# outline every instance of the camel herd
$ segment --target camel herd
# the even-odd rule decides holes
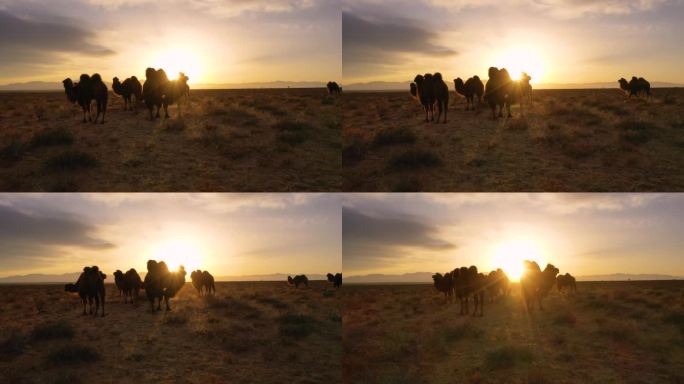
[[[516,104],[520,105],[521,111],[524,115],[524,106],[531,103],[532,87],[530,83],[532,77],[523,72],[518,80],[513,80],[506,68],[490,67],[488,71],[488,79],[485,86],[478,76],[474,76],[464,81],[459,77],[454,80],[455,92],[466,99],[466,111],[472,110],[477,111],[481,102],[485,101],[491,109],[493,118],[504,117],[503,112],[505,108],[508,117],[512,117],[511,106]],[[447,122],[447,111],[449,96],[449,90],[440,73],[438,72],[433,74],[416,75],[410,86],[410,94],[423,108],[425,112],[425,122],[435,121],[434,112],[436,103],[438,110],[436,122],[440,122],[440,116],[444,110],[443,124]],[[650,83],[643,78],[632,77],[632,81],[627,82],[623,77],[618,81],[620,88],[631,96],[651,96]]]
[[[650,83],[642,77],[637,78],[635,75],[628,83],[624,78],[619,79],[618,82],[621,90],[628,94],[628,97],[635,96],[640,96],[651,97]]]
[[[487,274],[479,272],[476,266],[466,267],[462,266],[444,274],[436,273],[432,276],[434,287],[450,301],[456,296],[460,302],[460,315],[466,315],[470,314],[469,303],[471,297],[474,304],[472,316],[483,316],[483,309],[486,294],[491,303],[501,297],[507,297],[510,293],[510,281],[505,272],[501,269],[494,270]],[[555,283],[560,293],[565,288],[576,291],[575,278],[568,273],[557,276],[560,270],[551,264],[547,264],[543,271],[536,262],[527,260],[523,262],[525,268],[520,280],[521,291],[527,311],[533,310],[535,301],[542,311],[542,299],[547,296]]]
[[[326,87],[328,91],[328,93],[332,95],[337,94],[339,95],[342,91],[342,89],[337,82],[333,81],[329,81],[326,85]]]
[[[169,105],[178,104],[178,115],[181,116],[181,102],[188,102],[190,89],[188,83],[189,77],[180,72],[177,80],[170,80],[163,69],[146,68],[146,80],[142,86],[135,76],[127,78],[122,82],[115,76],[112,83],[113,92],[124,99],[124,110],[137,111],[137,106],[140,102],[144,102],[149,112],[150,120],[160,117],[160,111],[163,107],[165,113],[165,119],[169,117],[168,109]],[[102,114],[101,123],[104,124],[108,98],[108,90],[99,74],[92,75],[82,74],[78,82],[74,83],[69,77],[62,82],[69,102],[80,105],[83,112],[83,123],[93,120],[91,116],[92,103],[95,101],[97,113],[94,123],[98,123],[98,117]],[[156,106],[156,114],[153,112]]]
[[[159,311],[163,301],[167,311],[171,310],[169,302],[182,288],[185,284],[186,272],[182,264],[176,272],[171,272],[164,261],[148,260],[147,265],[147,273],[143,281],[135,269],[131,268],[124,274],[120,269],[114,272],[115,285],[125,303],[135,303],[138,299],[140,290],[144,289],[152,311]],[[90,267],[86,266],[75,283],[65,285],[65,291],[78,294],[83,304],[83,315],[89,314],[97,316],[101,308],[101,317],[105,316],[105,287],[104,282],[106,275],[96,266]],[[191,272],[190,276],[193,287],[197,290],[199,296],[214,295],[216,291],[214,276],[208,271],[203,271],[199,269]],[[294,277],[288,276],[288,284],[297,288],[301,285],[308,287],[309,280],[306,275],[298,275]],[[342,273],[332,274],[328,272],[327,279],[336,288],[342,285]],[[85,311],[88,304],[90,311]],[[93,304],[95,304],[95,309],[93,312]]]

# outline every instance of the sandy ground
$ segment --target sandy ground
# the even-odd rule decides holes
[[[534,90],[532,104],[526,108],[524,118],[518,106],[513,107],[513,119],[492,119],[491,111],[484,107],[478,112],[466,112],[464,99],[451,92],[447,124],[425,123],[421,106],[406,92],[351,92],[343,94],[341,105],[343,116],[343,189],[347,191],[489,191],[684,191],[684,105],[684,89],[654,89],[652,100],[629,99],[618,89],[598,90]]]
[[[430,285],[347,285],[344,292],[343,305],[343,383],[653,383],[684,383],[684,281],[649,282],[579,283],[577,294],[559,294],[555,289],[544,302],[545,311],[526,312],[521,301],[518,284],[514,285],[510,298],[484,305],[484,317],[460,316],[458,303],[450,303]]]
[[[338,191],[341,186],[340,163],[341,121],[337,98],[328,97],[325,89],[281,89],[277,90],[237,90],[191,91],[190,105],[182,108],[183,117],[178,119],[175,105],[170,108],[171,119],[150,121],[146,110],[141,107],[137,113],[123,110],[123,100],[110,94],[110,102],[105,125],[83,124],[80,108],[67,102],[64,93],[0,93],[0,191],[264,191]]]
[[[81,315],[80,299],[64,292],[62,285],[24,286],[0,286],[0,382],[5,383],[221,383],[335,383],[341,381],[341,318],[339,293],[326,282],[314,281],[309,289],[295,289],[281,282],[218,283],[216,297],[200,298],[189,283],[172,302],[171,312],[150,312],[147,302],[142,300],[136,304],[122,304],[113,285],[107,285],[108,301],[104,318]]]

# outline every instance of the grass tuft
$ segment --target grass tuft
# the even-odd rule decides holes
[[[75,331],[72,325],[66,321],[62,320],[57,322],[43,324],[35,327],[32,332],[32,338],[36,340],[68,339],[73,338]]]
[[[278,141],[291,145],[295,145],[300,144],[309,138],[309,133],[313,128],[313,126],[304,122],[286,120],[276,123],[273,127],[278,131],[277,136]]]
[[[46,169],[57,171],[66,171],[93,167],[98,164],[97,160],[91,155],[87,153],[79,151],[68,151],[48,159],[44,163]]]
[[[520,364],[530,364],[533,359],[533,355],[529,348],[521,346],[508,345],[504,345],[493,350],[487,353],[485,359],[485,363],[488,369],[491,370],[510,368]]]
[[[47,129],[40,132],[34,134],[31,140],[31,145],[34,147],[49,146],[66,145],[70,145],[74,142],[74,138],[71,132],[64,128],[58,128],[54,129]]]
[[[296,338],[303,338],[313,333],[318,325],[318,321],[311,316],[298,314],[287,314],[279,317],[277,320],[279,324],[279,332],[281,336]]]
[[[101,359],[101,355],[93,348],[89,346],[77,344],[71,344],[69,345],[63,346],[49,353],[47,357],[50,362],[54,364],[74,364],[95,362]]]
[[[389,164],[391,168],[398,170],[406,170],[439,166],[441,164],[441,160],[433,153],[425,150],[417,149],[411,149],[394,156],[390,159]]]
[[[375,136],[373,141],[373,145],[377,147],[382,146],[400,144],[411,144],[415,143],[416,139],[415,135],[411,129],[407,127],[400,127],[396,128],[392,128],[384,129],[378,132]]]

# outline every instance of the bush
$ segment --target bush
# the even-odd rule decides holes
[[[68,322],[64,321],[59,321],[52,323],[48,323],[37,326],[33,329],[32,337],[37,340],[65,339],[70,339],[75,335],[75,331],[73,327]]]
[[[281,336],[296,338],[303,338],[313,333],[318,322],[312,317],[307,315],[291,314],[287,314],[279,317],[277,320],[279,324],[279,332]]]
[[[278,131],[277,138],[278,140],[287,144],[294,145],[299,144],[307,140],[309,136],[308,133],[314,127],[307,123],[295,121],[282,121],[277,123],[273,127]]]
[[[374,138],[373,143],[374,146],[381,146],[399,144],[410,144],[415,143],[416,137],[412,130],[406,127],[401,127],[397,128],[391,128],[382,130],[377,133]]]
[[[559,325],[563,325],[572,327],[576,325],[577,320],[576,316],[571,312],[567,311],[557,314],[553,319],[553,324]]]
[[[74,142],[74,138],[70,131],[63,128],[59,128],[55,129],[48,129],[37,133],[32,137],[31,141],[31,145],[35,147],[46,146],[66,145],[70,145]]]
[[[87,153],[78,151],[68,151],[46,160],[45,164],[45,168],[56,171],[60,170],[65,171],[93,167],[98,164],[97,160],[91,155]]]
[[[485,360],[486,362],[486,366],[491,370],[514,367],[519,364],[528,364],[532,362],[533,358],[532,352],[527,347],[508,345],[498,347],[498,348],[487,353]]]
[[[77,344],[71,344],[59,348],[49,353],[47,359],[54,364],[73,364],[93,362],[100,360],[102,356],[96,350],[89,346]]]
[[[399,170],[403,170],[432,167],[437,166],[441,164],[441,160],[431,152],[425,150],[415,149],[408,150],[391,158],[389,162],[391,168]]]
[[[0,150],[0,160],[5,160],[12,161],[19,160],[23,153],[26,148],[25,144],[18,138],[13,138],[11,142],[6,146]]]
[[[655,126],[649,122],[628,120],[617,124],[616,126],[621,132],[621,138],[626,141],[636,144],[648,142],[651,138],[651,133],[655,130]]]
[[[17,330],[13,331],[0,342],[0,356],[4,359],[11,359],[23,353],[25,345],[25,337]]]
[[[343,148],[342,155],[342,162],[344,166],[348,166],[353,165],[365,159],[367,148],[367,143],[365,143],[362,137],[358,135],[352,137],[350,142],[345,144]]]

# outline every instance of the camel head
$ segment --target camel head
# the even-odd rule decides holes
[[[435,284],[436,285],[440,283],[443,279],[444,278],[442,274],[440,273],[435,273],[432,277]]]
[[[183,72],[180,72],[178,78],[179,82],[186,84],[189,79],[188,75],[187,77]]]
[[[329,274],[328,272],[327,277],[328,282],[333,282],[335,277],[335,276],[330,273]]]
[[[543,272],[546,277],[550,280],[555,280],[556,277],[559,273],[559,269],[555,267],[555,266],[551,264],[547,264]]]
[[[66,78],[68,79],[63,80],[64,89],[68,99],[70,102],[74,103],[77,101],[77,97],[75,89],[73,82],[70,78]]]
[[[490,67],[488,71],[488,75],[490,79],[492,79],[496,77],[499,71],[497,67]]]
[[[625,78],[622,78],[618,80],[620,87],[623,91],[627,91],[629,87],[629,84]]]
[[[521,82],[528,84],[531,80],[532,78],[525,72],[524,71],[521,75],[521,79],[520,77]]]
[[[119,85],[120,83],[120,81],[118,77],[114,77],[112,83],[114,85]]]
[[[455,88],[459,93],[463,94],[465,91],[465,85],[462,79],[460,77],[454,80]]]
[[[294,284],[294,279],[290,276],[288,276],[287,280],[289,284]]]
[[[124,275],[122,271],[120,270],[116,270],[113,274],[116,280],[121,279],[122,279]]]
[[[421,75],[419,74],[415,76],[414,81],[416,84],[420,86],[423,82],[424,81],[424,77]]]
[[[146,76],[147,79],[149,80],[155,78],[156,74],[156,70],[154,68],[148,67],[145,72]]]
[[[148,260],[147,263],[147,269],[148,273],[153,273],[156,271],[158,264],[155,260]]]

